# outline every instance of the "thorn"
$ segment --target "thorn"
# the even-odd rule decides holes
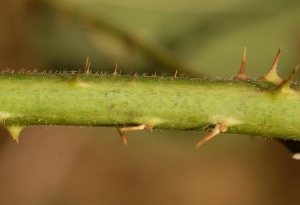
[[[14,141],[15,140],[19,145],[19,136],[21,132],[25,127],[26,126],[9,126],[7,127],[6,127],[9,132],[11,135]]]
[[[117,69],[118,63],[116,63],[116,67],[115,67],[113,75],[117,75]]]
[[[149,125],[145,124],[136,126],[129,127],[117,128],[118,131],[121,137],[121,139],[125,146],[126,144],[127,146],[127,141],[125,133],[127,131],[133,131],[146,129],[150,131],[151,133],[153,128],[153,127]]]
[[[246,57],[246,47],[244,47],[244,49],[242,61],[240,69],[238,75],[234,77],[234,79],[245,80],[249,79],[248,78],[245,71]]]
[[[217,123],[215,127],[212,131],[211,133],[210,133],[201,140],[201,141],[196,144],[197,149],[198,148],[206,142],[208,141],[219,134],[221,132],[226,132],[227,130],[227,126],[225,126],[221,124]]]
[[[127,131],[132,131],[141,130],[145,129],[145,124],[144,124],[142,125],[141,125],[129,127],[120,128],[121,133],[122,132]]]
[[[127,141],[126,137],[125,132],[122,132],[121,128],[116,127],[116,128],[120,135],[122,141],[124,145],[127,145]]]
[[[121,132],[120,131],[121,139],[124,145],[127,145],[127,141],[126,136],[124,132],[123,133]]]
[[[258,79],[260,80],[270,82],[277,84],[278,84],[282,83],[283,79],[279,77],[277,71],[278,63],[280,55],[282,48],[283,47],[280,47],[275,58],[271,68],[266,75]]]
[[[283,81],[279,85],[273,90],[289,92],[292,90],[290,87],[291,82],[295,74],[299,67],[299,65],[297,65],[292,72],[288,77],[288,78]]]
[[[90,68],[89,70],[90,66],[89,57],[87,57],[85,66],[84,71],[85,75],[86,74],[90,73]]]

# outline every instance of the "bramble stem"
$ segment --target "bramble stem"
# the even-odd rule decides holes
[[[274,84],[266,82],[251,80],[244,81],[236,80],[214,80],[190,78],[151,77],[133,76],[124,76],[104,74],[79,74],[79,81],[73,78],[73,74],[13,74],[4,72],[0,77],[0,123],[6,127],[19,127],[33,125],[61,125],[84,126],[130,126],[147,124],[147,126],[160,129],[181,130],[189,129],[202,131],[213,128],[217,123],[227,128],[226,132],[231,133],[247,134],[300,140],[300,134],[299,130],[300,124],[299,118],[300,108],[299,104],[300,100],[299,86],[293,85],[293,90],[278,94]]]

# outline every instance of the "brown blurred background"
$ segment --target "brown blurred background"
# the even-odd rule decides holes
[[[0,130],[0,204],[172,204],[300,204],[300,163],[291,159],[290,153],[278,141],[259,137],[222,134],[199,149],[193,147],[206,133],[187,131],[165,131],[157,130],[152,133],[145,131],[129,132],[127,136],[129,143],[127,147],[123,145],[116,130],[111,128],[48,127],[34,126],[25,129],[22,133],[19,146],[13,142],[5,130]],[[284,1],[258,0],[198,1],[190,0],[178,2],[167,0],[160,1],[114,0],[95,0],[59,1],[69,8],[78,8],[75,12],[67,13],[32,0],[16,1],[0,1],[0,69],[10,68],[17,70],[21,68],[45,70],[77,70],[84,67],[86,56],[90,57],[92,71],[113,71],[116,62],[122,73],[156,73],[170,75],[175,72],[175,65],[166,63],[170,57],[181,65],[179,73],[188,73],[226,78],[234,76],[240,65],[243,48],[247,45],[247,74],[252,77],[260,77],[269,69],[279,47],[284,47],[279,64],[280,75],[284,77],[300,62],[300,1],[294,0]],[[97,21],[105,22],[96,27],[80,16],[81,12],[94,15]],[[49,1],[50,5],[56,5],[54,1]]]

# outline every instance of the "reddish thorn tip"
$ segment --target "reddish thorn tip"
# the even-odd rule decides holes
[[[116,63],[116,67],[115,67],[113,75],[117,75],[117,71],[118,63]]]
[[[271,67],[272,70],[273,68],[276,69],[277,69],[277,66],[279,59],[282,48],[281,46],[278,51],[276,56],[272,65],[272,69]]]
[[[248,78],[245,71],[246,59],[246,47],[244,47],[244,49],[242,61],[240,69],[238,74],[235,78],[234,76],[234,79],[244,80],[248,79]]]
[[[85,74],[90,73],[90,69],[89,68],[90,66],[89,57],[87,57],[85,66],[84,71]]]
[[[282,79],[278,76],[277,71],[278,63],[280,55],[282,48],[281,46],[278,51],[271,67],[271,68],[266,75],[260,78],[261,80],[274,83],[279,84],[283,82],[283,79]]]
[[[127,140],[125,134],[122,134],[121,137],[121,139],[124,145],[127,145]]]

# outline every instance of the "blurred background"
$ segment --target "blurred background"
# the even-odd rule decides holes
[[[229,78],[236,75],[240,66],[243,48],[247,47],[246,73],[253,78],[260,77],[268,71],[280,46],[284,47],[279,63],[279,73],[284,79],[300,61],[300,0],[227,0],[203,1],[189,0],[177,2],[166,0],[141,1],[133,0],[67,0],[55,1],[13,0],[0,2],[0,70],[7,68],[18,70],[22,68],[29,70],[74,70],[83,69],[87,56],[90,57],[92,72],[113,72],[116,62],[122,74],[137,73],[152,73],[173,75],[176,71],[200,76],[204,75],[213,78]],[[19,145],[13,142],[6,130],[0,129],[0,204],[183,204],[300,204],[300,163],[291,159],[291,155],[284,146],[275,140],[243,135],[222,134],[196,150],[195,145],[206,133],[190,131],[167,131],[157,130],[152,133],[145,131],[128,132],[127,137],[129,143],[127,147],[123,145],[115,128],[91,128],[31,126],[22,132]]]

